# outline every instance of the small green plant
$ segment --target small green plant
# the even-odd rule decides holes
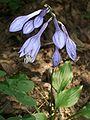
[[[28,80],[27,76],[24,74],[21,74],[17,75],[13,77],[8,78],[4,81],[2,82],[0,82],[0,91],[10,96],[15,96],[17,100],[24,104],[25,105],[31,106],[35,106],[36,104],[35,100],[31,97],[27,95],[28,90],[29,91],[32,91],[34,87],[34,83],[32,81]]]
[[[57,110],[59,110],[61,108],[70,107],[74,105],[76,102],[77,104],[78,98],[79,100],[81,89],[82,91],[82,86],[72,87],[74,88],[68,88],[67,90],[67,86],[71,83],[73,76],[72,70],[70,62],[66,61],[64,64],[59,67],[59,69],[57,69],[54,73],[53,71],[52,78],[52,87],[53,87],[55,91],[54,96],[55,104],[54,109],[55,107],[54,111],[54,115],[53,113],[51,117],[55,119]]]
[[[59,110],[60,112],[60,108],[70,107],[77,103],[78,99],[79,100],[81,89],[82,91],[82,86],[77,86],[72,88],[68,88],[68,86],[72,81],[73,76],[72,69],[71,65],[69,61],[66,61],[64,64],[60,65],[60,67],[52,72],[50,79],[51,79],[51,84],[50,101],[50,106],[49,106],[51,111],[49,111],[49,116],[47,116],[43,113],[38,110],[36,102],[32,97],[27,95],[27,93],[32,91],[34,87],[34,83],[30,80],[29,79],[25,74],[21,74],[21,73],[12,77],[8,77],[6,76],[6,72],[0,70],[0,77],[6,77],[6,80],[0,82],[0,91],[5,94],[10,96],[14,96],[18,101],[24,105],[32,107],[36,107],[35,108],[37,112],[37,113],[31,115],[15,117],[11,117],[6,119],[1,116],[0,115],[0,120],[49,120],[55,120],[56,118],[56,114],[59,120],[60,119],[58,115],[57,115],[57,111]],[[81,116],[83,116],[87,118],[90,118],[90,103],[89,103],[79,111],[67,119],[67,120],[71,120],[76,119]],[[0,110],[1,111],[3,111],[4,110]],[[52,100],[53,98],[53,102]],[[1,113],[3,112],[0,112]]]
[[[11,96],[15,97],[18,101],[19,102],[26,106],[34,107],[38,112],[36,101],[32,98],[33,97],[27,95],[27,93],[32,91],[34,87],[34,83],[30,80],[29,79],[25,74],[19,74],[17,75],[16,75],[12,77],[6,77],[6,80],[5,80],[1,82],[0,83],[0,92],[1,92],[9,96]],[[5,120],[41,120],[39,119],[43,120],[47,120],[47,117],[43,114],[45,113],[39,113],[41,112],[31,115],[25,116],[23,118],[21,117],[11,117]],[[0,77],[2,77],[6,76],[6,72],[5,72],[1,70],[0,71]],[[1,116],[0,117],[0,120],[4,120],[6,119]],[[2,111],[4,110],[0,110],[0,113],[4,112]]]

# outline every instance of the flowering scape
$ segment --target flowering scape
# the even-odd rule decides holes
[[[69,35],[65,27],[62,22],[59,22],[59,24],[54,13],[52,13],[51,9],[47,6],[42,9],[36,11],[28,15],[17,17],[11,24],[9,30],[11,32],[16,32],[22,30],[23,34],[28,34],[32,32],[35,28],[39,28],[41,25],[41,27],[38,33],[31,37],[26,40],[26,41],[21,48],[19,52],[20,53],[20,57],[25,56],[24,62],[25,61],[26,63],[31,62],[32,64],[35,60],[38,53],[40,49],[41,44],[40,41],[41,36],[43,32],[44,32],[48,25],[50,21],[53,21],[55,28],[55,32],[52,38],[53,42],[55,46],[55,48],[54,52],[52,56],[52,63],[54,67],[58,66],[60,64],[61,56],[59,52],[59,49],[63,49],[61,48],[66,47],[66,51],[69,57],[74,61],[76,58],[76,45],[71,39],[69,36]],[[43,24],[46,13],[47,14],[50,13],[51,13],[52,16],[51,17],[48,21]],[[60,23],[61,27],[59,27],[59,25]]]

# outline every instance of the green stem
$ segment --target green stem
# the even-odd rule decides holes
[[[51,73],[50,71],[50,78],[49,76],[50,79],[49,80],[51,87],[49,95],[50,95],[49,100],[50,100],[49,105],[49,117],[50,115],[49,120],[54,120],[53,117],[53,112],[54,106],[53,108],[54,102],[53,90],[52,81],[53,68]]]
[[[38,114],[39,112],[40,114],[40,112],[37,106],[34,106]]]

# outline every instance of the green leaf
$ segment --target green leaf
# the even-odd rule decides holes
[[[58,94],[55,99],[55,104],[56,108],[63,107],[70,107],[74,105],[78,100],[80,96],[80,93],[82,89],[82,86],[77,86],[79,87],[70,88],[72,89],[65,90]]]
[[[76,116],[80,117],[78,116],[83,116],[87,118],[88,119],[90,119],[90,102],[85,106],[80,110],[80,111],[76,113]]]
[[[45,114],[43,113],[38,113],[34,114],[34,115],[36,119],[37,120],[48,120]]]
[[[17,75],[11,78],[7,79],[7,81],[9,85],[9,87],[13,88],[15,90],[22,91],[20,92],[25,92],[32,91],[34,87],[34,83],[32,81],[28,80],[28,77],[27,76],[23,74],[18,74],[20,75]]]
[[[2,77],[6,75],[6,72],[1,70],[0,71],[0,77]]]
[[[12,96],[13,96],[13,92],[12,89],[9,88],[8,84],[7,84],[4,82],[6,81],[0,83],[0,91],[5,94]]]
[[[64,89],[72,80],[73,76],[70,62],[67,61],[63,64],[65,65],[60,66],[59,70],[55,71],[52,76],[52,84],[54,88],[55,88],[58,93]]]
[[[90,19],[90,11],[87,11],[83,16],[84,18],[89,19]]]
[[[10,78],[11,79],[16,79],[20,81],[21,80],[28,80],[29,79],[26,74],[25,74],[22,73],[18,74]]]
[[[4,117],[0,115],[0,120],[5,120],[5,118]]]
[[[36,120],[35,116],[31,115],[27,115],[26,117],[26,115],[21,119],[24,120]]]
[[[14,93],[17,100],[23,104],[29,106],[36,106],[36,102],[31,96],[27,96],[26,94],[19,92],[15,92],[17,93]]]
[[[18,117],[11,117],[6,120],[22,120],[22,118]]]
[[[18,101],[25,105],[32,106],[36,106],[36,102],[32,97],[28,96],[27,96],[26,92],[31,91],[34,87],[34,83],[33,82],[28,80],[27,76],[23,74],[18,74],[20,75],[17,75],[8,79],[7,80],[0,83],[0,91],[6,94],[11,96],[15,96]]]
[[[23,81],[19,81],[17,85],[17,89],[22,92],[25,92],[32,91],[34,87],[34,83],[32,81],[26,80],[21,80]]]

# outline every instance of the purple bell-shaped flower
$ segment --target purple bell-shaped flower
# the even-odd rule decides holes
[[[62,22],[60,22],[62,30],[66,33],[67,37],[66,44],[66,50],[68,54],[69,57],[74,61],[76,58],[77,57],[76,52],[76,45],[72,39],[70,38],[66,28]]]
[[[26,63],[30,62],[34,62],[37,55],[40,49],[41,44],[40,43],[40,38],[42,34],[48,25],[48,23],[52,20],[50,19],[45,23],[44,23],[39,32],[35,35],[26,40],[26,41],[22,47],[21,48],[19,52],[20,53],[20,57],[24,56],[25,54],[25,61]]]
[[[66,43],[66,50],[70,58],[74,61],[76,58],[77,57],[76,52],[76,44],[69,38],[71,37],[68,37]]]
[[[48,10],[48,8],[46,8],[42,9],[42,10],[38,16],[36,17],[34,18],[36,19],[30,20],[27,22],[25,24],[23,28],[23,32],[24,34],[28,34],[32,32],[35,28],[39,28],[43,23],[44,16],[47,14]]]
[[[65,46],[66,40],[66,34],[61,30],[55,17],[54,16],[54,21],[53,19],[55,26],[56,30],[53,36],[53,41],[55,45],[56,47],[57,45],[57,48],[61,49]]]
[[[40,13],[34,20],[34,26],[35,28],[39,28],[42,24],[44,19],[44,17],[49,11],[49,9],[48,8],[44,8]]]
[[[60,64],[61,56],[57,47],[56,47],[52,57],[52,61],[53,67],[56,67]]]
[[[27,34],[31,33],[34,29],[34,24],[33,20],[29,20],[31,21],[26,22],[24,26],[23,27],[23,34]]]

